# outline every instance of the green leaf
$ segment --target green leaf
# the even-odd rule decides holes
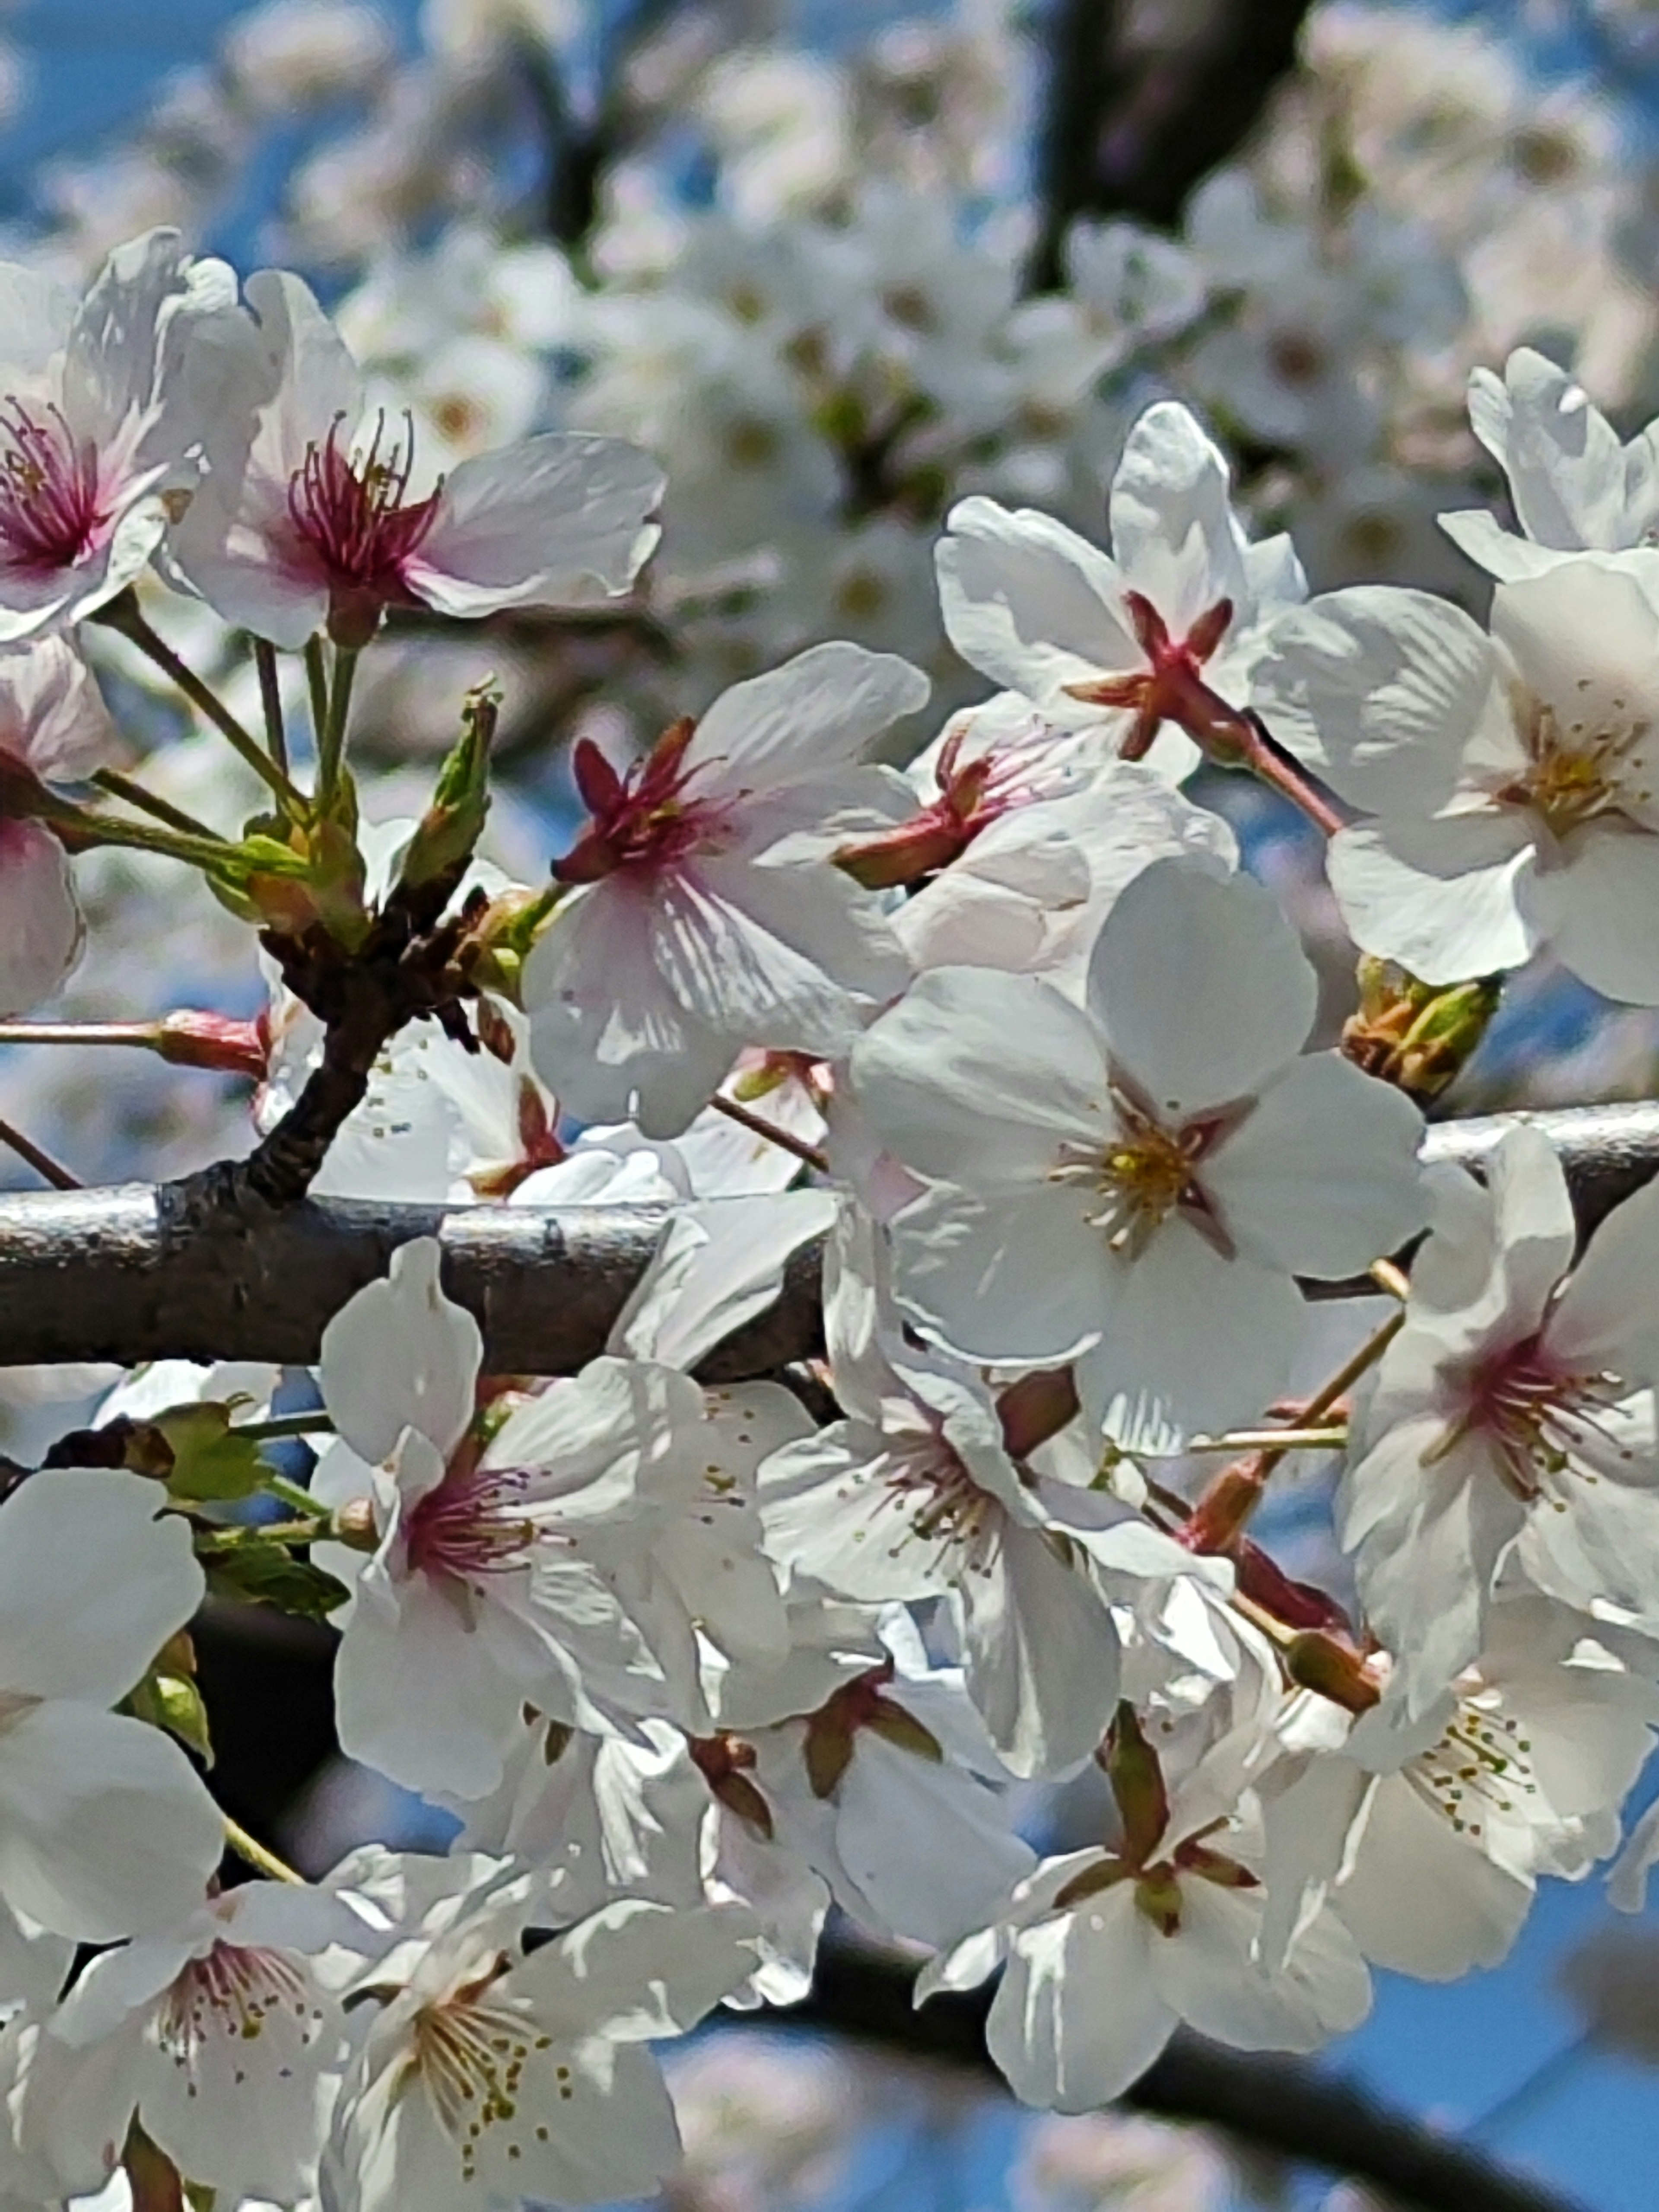
[[[350,1595],[343,1583],[310,1562],[295,1558],[280,1541],[261,1538],[255,1532],[228,1552],[205,1563],[210,1594],[269,1606],[297,1617],[323,1621]]]
[[[173,1453],[173,1464],[167,1480],[170,1495],[180,1501],[228,1501],[248,1497],[258,1488],[267,1471],[257,1442],[240,1435],[232,1426],[230,1405],[206,1402],[173,1409],[158,1416],[151,1425],[161,1432]]]

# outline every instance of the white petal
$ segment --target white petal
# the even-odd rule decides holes
[[[1279,619],[1252,683],[1252,698],[1275,739],[1316,768],[1341,797],[1369,811],[1432,812],[1450,799],[1464,747],[1488,714],[1504,706],[1490,640],[1462,611],[1431,593],[1384,586],[1358,586],[1320,598]]]
[[[1436,984],[1467,980],[1521,966],[1529,958],[1540,933],[1527,915],[1536,864],[1529,825],[1523,816],[1480,812],[1425,821],[1398,817],[1343,829],[1327,850],[1330,884],[1350,933],[1362,950],[1396,961],[1425,981]]]
[[[79,961],[84,939],[84,925],[75,896],[69,859],[61,843],[42,825],[33,821],[0,820],[0,1017],[23,1016],[56,993]]]
[[[1546,574],[1571,556],[1548,550],[1504,529],[1494,516],[1484,510],[1461,510],[1441,514],[1436,519],[1448,537],[1468,557],[1500,582],[1512,582]]]
[[[507,606],[582,605],[625,592],[660,536],[653,517],[665,483],[659,465],[638,447],[611,438],[550,434],[461,462],[447,478],[431,531],[404,569],[410,587],[441,614],[476,617]]]
[[[1370,2007],[1370,1978],[1352,1940],[1329,1911],[1321,1915],[1301,1934],[1285,1966],[1270,1976],[1253,1961],[1249,1948],[1261,1923],[1260,1893],[1226,1889],[1190,1876],[1181,1882],[1181,1932],[1154,1955],[1154,1970],[1167,2001],[1199,2032],[1237,2048],[1310,2051],[1362,2020]]]
[[[1176,636],[1183,636],[1195,619],[1224,599],[1232,601],[1237,614],[1249,616],[1248,584],[1243,560],[1243,532],[1231,508],[1227,461],[1188,409],[1177,402],[1164,401],[1146,409],[1130,432],[1109,494],[1109,509],[1115,558],[1126,580],[1151,600]]]
[[[1065,726],[1098,718],[1099,712],[1066,697],[1066,686],[1144,666],[1144,656],[1127,623],[1121,574],[1114,562],[1061,523],[1028,509],[1011,513],[988,498],[974,497],[953,508],[936,553],[941,607],[947,635],[964,659],[994,681],[1030,699]]]
[[[1177,1217],[1162,1225],[1146,1250],[1115,1270],[1109,1298],[1099,1310],[1100,1341],[1079,1361],[1077,1381],[1086,1409],[1123,1443],[1165,1425],[1179,1432],[1218,1431],[1251,1415],[1283,1392],[1306,1321],[1305,1307],[1287,1272],[1223,1255],[1196,1230]]]
[[[1159,2055],[1177,2022],[1150,1971],[1152,1947],[1161,1940],[1134,1904],[1133,1885],[1124,1882],[1085,1900],[1078,1911],[1019,1934],[988,2018],[987,2045],[1017,2096],[1028,2104],[1063,2112],[1096,2112],[1126,2091]]]
[[[416,1430],[446,1458],[470,1425],[482,1352],[482,1336],[473,1317],[444,1294],[440,1283],[441,1246],[435,1238],[419,1238],[401,1246],[393,1255],[387,1279],[366,1285],[327,1325],[322,1341],[319,1382],[324,1401],[339,1434],[368,1462],[388,1460],[405,1427]]]
[[[21,1486],[0,1508],[0,1692],[112,1705],[134,1688],[166,1641],[188,1621],[201,1602],[205,1582],[193,1555],[189,1525],[179,1515],[161,1515],[166,1495],[161,1486],[136,1474],[113,1470],[45,1470]]]
[[[1420,1111],[1394,1087],[1365,1076],[1335,1052],[1297,1059],[1262,1091],[1243,1124],[1201,1164],[1200,1179],[1231,1237],[1244,1249],[1289,1271],[1335,1281],[1363,1272],[1376,1259],[1396,1250],[1427,1222],[1428,1202],[1416,1156],[1424,1126]]]
[[[1067,1188],[1034,1183],[988,1199],[942,1183],[905,1206],[891,1224],[896,1295],[916,1320],[963,1357],[988,1361],[1061,1361],[1074,1355],[1106,1319],[1110,1288],[1104,1234],[1089,1224],[1087,1199]]]
[[[1452,1981],[1478,1966],[1493,1966],[1507,1954],[1532,1904],[1533,1885],[1493,1863],[1474,1838],[1455,1833],[1445,1812],[1419,1794],[1405,1776],[1383,1777],[1376,1788],[1351,1874],[1334,1894],[1334,1906],[1367,1958],[1377,1966],[1431,1981]]]
[[[997,1569],[969,1571],[960,1583],[964,1616],[963,1650],[966,1686],[1006,1765],[1021,1778],[1059,1772],[1090,1758],[1104,1736],[1118,1697],[1118,1637],[1111,1614],[1085,1576],[1057,1555],[1043,1531],[1009,1527],[1004,1535]]]
[[[1318,993],[1315,971],[1270,891],[1244,877],[1218,877],[1198,862],[1172,859],[1156,862],[1125,888],[1110,912],[1090,963],[1089,1006],[1106,1031],[1113,1059],[1134,1079],[1156,1112],[1182,1116],[1248,1097],[1297,1052],[1312,1023]]]
[[[46,1701],[13,1717],[0,1733],[0,1893],[13,1909],[58,1933],[86,1942],[106,1942],[176,1923],[199,1905],[224,1847],[220,1815],[179,1747],[143,1723],[68,1701]]]
[[[1548,1345],[1553,1358],[1577,1373],[1613,1372],[1627,1382],[1659,1384],[1659,1314],[1655,1311],[1653,1287],[1659,1279],[1659,1183],[1650,1182],[1613,1210],[1595,1231],[1582,1261],[1569,1278],[1548,1322]]]
[[[525,1689],[503,1670],[494,1642],[465,1620],[456,1603],[419,1575],[403,1586],[393,1616],[360,1600],[338,1650],[335,1679],[337,1729],[343,1751],[409,1789],[445,1791],[462,1799],[484,1796],[501,1783],[506,1748],[517,1736]]]
[[[1526,920],[1564,964],[1606,998],[1642,1006],[1659,1006],[1659,836],[1633,826],[1593,824],[1575,838],[1564,866],[1539,870],[1522,888],[1520,905]]]
[[[853,1051],[850,1073],[853,1097],[885,1148],[916,1172],[985,1187],[1040,1182],[1047,1176],[1061,1143],[1103,1140],[1106,1079],[1101,1043],[1085,1013],[1036,979],[973,969],[933,969],[860,1038]]]
[[[832,641],[810,648],[776,669],[731,688],[719,696],[701,719],[685,757],[686,763],[720,764],[709,789],[757,789],[763,794],[861,759],[869,744],[897,720],[925,705],[931,687],[921,672],[896,655],[872,653],[851,643]]]

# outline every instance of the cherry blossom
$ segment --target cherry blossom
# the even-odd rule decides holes
[[[641,1899],[611,1903],[526,1955],[520,1938],[538,1905],[537,1884],[507,1863],[480,1869],[462,1858],[451,1876],[447,1911],[428,1911],[420,1938],[395,1943],[362,1974],[362,1994],[380,2005],[339,2100],[322,2174],[322,2205],[337,2212],[453,2212],[457,2206],[535,2201],[586,2205],[650,2192],[674,2171],[679,2149],[672,2109],[649,2042],[686,2032],[742,1979],[751,1964],[749,1914],[736,1905],[678,1912]]]
[[[179,570],[225,619],[296,649],[325,624],[336,641],[359,647],[373,635],[388,606],[423,605],[451,617],[478,617],[507,606],[588,603],[625,591],[656,541],[650,516],[662,493],[661,474],[645,453],[619,440],[551,434],[464,461],[436,482],[425,475],[412,419],[371,404],[361,372],[308,289],[298,277],[266,270],[249,278],[237,367],[209,441],[210,478],[170,541]]]
[[[260,1881],[209,1899],[178,1926],[97,1957],[33,2039],[15,2094],[20,2148],[46,2160],[64,2191],[78,2196],[102,2186],[137,2115],[149,2136],[192,2182],[235,2199],[255,2196],[285,2203],[314,2191],[318,2159],[348,2053],[346,2015],[317,1967],[318,1955],[333,1944],[350,1948],[362,1934],[355,1915],[325,1893]]]
[[[1014,1890],[995,1921],[926,1972],[926,1989],[972,1987],[1004,1963],[986,2031],[992,2055],[1023,2100],[1062,2111],[1095,2110],[1126,2090],[1160,2052],[1180,2021],[1235,2047],[1311,2050],[1365,2016],[1370,1996],[1368,1972],[1351,1940],[1328,1911],[1310,1923],[1285,1964],[1272,1970],[1255,1955],[1263,1911],[1259,1840],[1247,1808],[1216,1822],[1201,1762],[1183,1791],[1167,1792],[1158,1761],[1127,1706],[1119,1715],[1109,1765],[1122,1831],[1119,1843],[1050,1857]]]
[[[1226,461],[1184,405],[1163,401],[1145,411],[1130,433],[1108,500],[1114,555],[1107,556],[1055,520],[1026,509],[1011,513],[986,497],[969,498],[952,510],[938,553],[942,611],[952,642],[972,666],[1027,699],[1049,720],[1075,726],[1111,710],[1110,741],[1126,759],[1150,757],[1177,781],[1197,763],[1197,741],[1223,734],[1244,702],[1249,674],[1275,617],[1305,596],[1306,585],[1287,538],[1249,543],[1231,506]],[[1181,739],[1154,742],[1170,722],[1188,734]]]
[[[1641,1191],[1607,1217],[1574,1267],[1575,1223],[1564,1175],[1545,1136],[1523,1126],[1506,1133],[1492,1157],[1485,1192],[1459,1170],[1444,1170],[1433,1230],[1415,1262],[1404,1322],[1357,1409],[1337,1502],[1337,1525],[1373,1630],[1394,1655],[1407,1716],[1420,1717],[1481,1650],[1491,1592],[1504,1560],[1535,1521],[1536,1546],[1516,1555],[1555,1593],[1585,1608],[1626,1594],[1644,1605],[1659,1560],[1659,1455],[1654,1403],[1659,1353],[1642,1291],[1656,1263],[1659,1193]]]
[[[116,250],[78,301],[33,268],[8,263],[0,274],[8,308],[4,358],[0,366],[0,641],[9,641],[91,616],[131,584],[160,547],[170,519],[197,487],[205,429],[204,379],[195,373],[192,349],[234,304],[234,276],[224,264],[188,256],[177,233],[157,228]]]
[[[1339,831],[1329,847],[1330,879],[1347,927],[1363,949],[1397,961],[1432,983],[1518,967],[1542,945],[1605,996],[1643,1005],[1659,1003],[1659,949],[1652,888],[1659,866],[1649,750],[1652,716],[1650,664],[1659,633],[1651,555],[1565,559],[1546,574],[1498,586],[1489,636],[1456,607],[1423,592],[1368,586],[1319,599],[1279,626],[1253,693],[1275,736],[1372,818]]]
[[[776,671],[727,690],[699,721],[674,724],[645,759],[620,773],[592,743],[578,744],[574,772],[591,819],[554,874],[571,889],[526,963],[522,984],[536,1068],[571,1112],[586,1120],[635,1118],[649,1137],[679,1135],[712,1095],[744,1046],[764,1045],[832,1059],[845,1051],[872,1012],[901,989],[910,971],[874,897],[829,861],[855,832],[890,823],[903,811],[903,789],[891,772],[860,764],[872,740],[926,700],[927,680],[905,661],[836,642],[814,647]]]
[[[1262,1943],[1270,1960],[1292,1948],[1302,1921],[1328,1901],[1371,1963],[1424,1978],[1448,1981],[1504,1957],[1520,1930],[1541,1875],[1578,1880],[1617,1845],[1620,1808],[1646,1758],[1659,1712],[1653,1687],[1606,1646],[1583,1615],[1535,1596],[1516,1595],[1493,1607],[1485,1651],[1415,1722],[1404,1722],[1386,1659],[1352,1669],[1350,1709],[1306,1691],[1284,1713],[1278,1731],[1290,1754],[1263,1778],[1268,1912]]]
[[[1332,1054],[1297,1055],[1314,1015],[1314,974],[1267,892],[1242,878],[1218,878],[1190,860],[1160,860],[1134,878],[1110,911],[1091,956],[1085,1009],[1036,979],[960,968],[933,970],[859,1042],[850,1063],[855,1103],[882,1144],[928,1186],[892,1220],[896,1293],[910,1314],[955,1352],[975,1359],[1036,1364],[1076,1358],[1079,1389],[1092,1414],[1123,1425],[1220,1425],[1271,1398],[1282,1384],[1301,1310],[1292,1273],[1340,1279],[1401,1243],[1424,1217],[1413,1157],[1419,1125],[1405,1100]]]
[[[1659,528],[1659,426],[1652,423],[1626,444],[1574,379],[1542,354],[1525,346],[1510,353],[1501,378],[1481,366],[1470,373],[1469,416],[1477,437],[1504,471],[1523,536],[1517,538],[1481,510],[1466,510],[1441,516],[1442,527],[1469,556],[1505,583],[1542,574],[1583,551],[1618,552],[1653,544]]]

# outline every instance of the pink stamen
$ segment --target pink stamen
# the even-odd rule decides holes
[[[687,717],[670,726],[649,754],[619,773],[590,738],[579,741],[573,751],[573,772],[579,793],[589,811],[591,821],[568,854],[552,865],[553,878],[568,884],[592,883],[619,871],[642,872],[673,865],[717,836],[730,802],[701,799],[692,790],[701,763],[687,767],[684,758],[696,725]]]
[[[1553,1364],[1540,1335],[1535,1334],[1476,1363],[1466,1378],[1467,1412],[1443,1440],[1442,1456],[1472,1431],[1483,1433],[1497,1453],[1504,1480],[1519,1498],[1529,1503],[1570,1470],[1572,1455],[1583,1449],[1587,1431],[1599,1434],[1608,1447],[1625,1459],[1633,1455],[1614,1439],[1604,1419],[1620,1390],[1615,1377],[1564,1371]]]
[[[519,1568],[535,1538],[534,1524],[521,1511],[528,1477],[523,1469],[483,1470],[452,1465],[441,1481],[418,1501],[409,1516],[404,1530],[406,1558],[410,1570],[474,1587],[480,1580]]]
[[[14,396],[0,404],[0,564],[13,572],[45,579],[76,566],[96,544],[111,519],[102,500],[97,451],[90,443],[77,444],[61,410],[53,405],[37,416]]]
[[[304,462],[290,480],[287,504],[295,531],[328,579],[331,592],[330,630],[338,642],[354,646],[367,642],[388,605],[409,604],[413,596],[405,580],[405,566],[428,535],[436,519],[442,484],[426,500],[408,501],[414,458],[413,420],[406,415],[404,438],[384,445],[387,422],[382,410],[368,453],[355,460],[341,434],[343,416],[336,416],[324,441],[308,444]]]
[[[289,1959],[276,1951],[219,1942],[204,1956],[188,1962],[167,1993],[157,2022],[157,2038],[161,2049],[181,2068],[192,2070],[199,2054],[215,2036],[233,2041],[255,2041],[273,2016],[287,2013],[301,2023],[301,2040],[310,2043],[321,2024],[322,2015],[309,1999],[301,1975]]]

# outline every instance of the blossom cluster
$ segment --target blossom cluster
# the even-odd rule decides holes
[[[1425,1123],[1501,1006],[1554,963],[1611,1008],[1659,1009],[1659,423],[1629,440],[1504,316],[1566,208],[1580,279],[1617,213],[1589,123],[1476,94],[1413,171],[1364,10],[1326,10],[1281,132],[1194,198],[1180,235],[1078,225],[1063,289],[1023,299],[1007,237],[957,222],[947,194],[997,202],[1018,73],[1000,17],[888,40],[857,65],[721,52],[706,26],[624,57],[628,111],[691,112],[721,155],[717,204],[691,215],[644,155],[612,163],[583,256],[494,240],[484,206],[418,252],[532,43],[567,38],[556,6],[434,5],[428,58],[394,69],[372,11],[282,0],[153,129],[246,151],[266,99],[374,92],[370,125],[301,173],[293,216],[311,260],[367,272],[331,313],[290,269],[240,274],[155,226],[76,271],[84,235],[0,279],[0,1036],[222,1088],[148,1172],[236,1153],[186,1195],[251,1237],[305,1195],[511,1209],[659,1225],[653,1257],[574,1373],[502,1372],[434,1236],[411,1236],[325,1322],[304,1369],[249,1359],[248,1316],[228,1313],[218,1364],[0,1372],[0,2193],[33,2208],[167,2175],[216,2202],[374,2212],[596,2203],[648,2192],[676,2172],[680,2135],[654,2047],[715,2014],[801,2000],[830,1913],[922,1961],[918,1996],[988,1982],[992,2055],[1029,2104],[1089,2113],[1127,2089],[1182,2022],[1237,2047],[1311,2051],[1364,2016],[1375,1968],[1448,1981],[1507,1954],[1546,1875],[1640,1902],[1659,1820],[1623,1821],[1659,1722],[1659,1185],[1581,1234],[1561,1162],[1523,1121],[1472,1173],[1434,1160]],[[446,1851],[363,1847],[305,1881],[218,1809],[190,1626],[206,1597],[330,1621],[342,1749],[453,1820]],[[1328,957],[1232,819],[1241,790],[1300,823],[1359,976],[1339,1039]],[[805,1355],[734,1381],[731,1345],[822,1252],[822,1333]],[[501,766],[518,728],[569,736],[570,799],[554,840]],[[1269,1549],[1272,1497],[1309,1469],[1332,1495],[1323,1559]],[[1606,283],[1583,356],[1624,399],[1640,337]],[[1481,130],[1559,189],[1486,222]],[[1310,155],[1342,132],[1354,163],[1408,180],[1394,206]],[[1492,347],[1451,427],[1448,362],[1471,321]],[[1419,586],[1378,581],[1343,533],[1362,514]],[[1430,32],[1389,49],[1396,78],[1457,50]],[[945,111],[931,136],[900,127],[924,88]],[[88,1133],[116,1085],[75,1079]]]

